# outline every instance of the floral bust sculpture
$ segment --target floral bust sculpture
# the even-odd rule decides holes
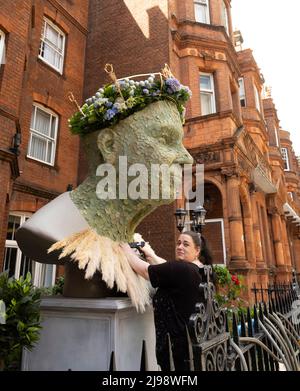
[[[176,80],[167,67],[160,73],[151,75],[145,81],[134,81],[134,76],[117,81],[111,66],[107,66],[107,70],[114,82],[102,88],[80,108],[69,121],[70,131],[75,134],[79,134],[82,139],[89,165],[88,177],[73,191],[64,193],[42,208],[19,229],[17,236],[18,244],[25,254],[35,260],[46,263],[65,264],[66,279],[64,295],[71,296],[100,297],[110,293],[104,290],[115,286],[118,291],[127,292],[137,309],[143,310],[149,302],[148,285],[144,280],[133,272],[119,244],[121,242],[133,242],[136,226],[158,206],[174,201],[172,184],[169,198],[133,197],[120,197],[120,182],[125,179],[130,187],[134,179],[122,171],[124,159],[127,165],[142,164],[150,174],[152,164],[164,164],[170,167],[175,164],[191,164],[193,160],[182,144],[183,135],[184,103],[190,98],[190,91]],[[104,172],[110,167],[114,167],[117,177],[112,181],[115,188],[115,197],[99,197],[99,181],[105,177]],[[150,190],[151,177],[144,178]]]

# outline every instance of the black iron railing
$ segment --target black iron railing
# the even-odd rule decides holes
[[[278,284],[264,288],[252,288],[257,302],[252,308],[248,307],[245,313],[220,308],[215,298],[215,288],[211,280],[212,270],[210,266],[205,266],[206,282],[199,285],[205,300],[196,305],[195,312],[190,318],[190,322],[186,329],[186,338],[189,354],[189,371],[277,371],[281,370],[300,371],[300,300],[299,287],[293,283],[289,284]],[[141,371],[147,370],[146,353],[146,345],[144,340],[141,349]],[[169,358],[170,370],[175,370],[172,349],[172,342],[169,335]],[[109,370],[115,370],[113,351]]]

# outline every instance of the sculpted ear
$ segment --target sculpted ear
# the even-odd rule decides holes
[[[99,132],[98,140],[97,141],[99,150],[101,151],[103,157],[105,162],[112,164],[114,164],[116,160],[115,145],[115,135],[114,133],[111,129],[107,128]]]

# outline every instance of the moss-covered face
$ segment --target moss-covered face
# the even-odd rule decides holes
[[[153,164],[160,165],[164,164],[168,167],[174,164],[192,164],[193,159],[183,145],[183,130],[180,116],[174,103],[167,101],[158,101],[148,106],[143,110],[134,114],[122,121],[113,128],[107,128],[101,131],[98,136],[98,145],[105,162],[113,164],[116,168],[117,172],[119,171],[119,156],[126,156],[128,167],[136,163],[143,164],[147,171],[149,188],[154,177],[151,177],[151,167]],[[171,176],[177,172],[177,176],[181,175],[181,171],[175,167],[171,167]],[[174,184],[171,179],[170,198],[174,199]],[[167,186],[167,182],[163,185]]]
[[[132,241],[136,228],[141,221],[158,206],[172,202],[175,198],[174,181],[159,183],[159,192],[153,197],[151,191],[151,184],[153,179],[151,175],[151,168],[153,164],[159,165],[172,166],[171,170],[179,164],[191,164],[193,159],[182,144],[183,134],[181,119],[175,104],[168,101],[159,101],[149,105],[142,110],[133,114],[112,127],[93,132],[83,137],[83,139],[90,168],[88,177],[78,188],[71,192],[71,198],[87,222],[98,234],[106,236],[114,240]],[[97,168],[104,163],[108,163],[114,166],[116,173],[116,198],[100,199],[96,190],[101,180]],[[127,170],[135,164],[141,164],[144,171],[140,176],[148,176],[147,189],[147,197],[132,198],[129,190],[139,175],[129,176]],[[128,197],[122,198],[118,192],[120,181],[127,177],[126,193]],[[127,160],[126,169],[118,166],[120,157]],[[164,190],[168,193],[170,197],[163,196]],[[181,177],[182,173],[178,170],[177,175]]]

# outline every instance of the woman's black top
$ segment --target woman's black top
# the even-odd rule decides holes
[[[158,363],[162,370],[169,370],[169,364],[167,338],[167,333],[169,333],[171,339],[175,370],[189,370],[188,355],[188,349],[186,341],[185,325],[187,325],[191,314],[195,313],[195,304],[204,300],[201,295],[199,287],[200,283],[204,280],[204,275],[203,268],[199,268],[196,264],[181,261],[165,262],[158,265],[150,265],[148,270],[150,281],[153,287],[158,289],[153,298],[154,316],[156,332],[156,354]]]

